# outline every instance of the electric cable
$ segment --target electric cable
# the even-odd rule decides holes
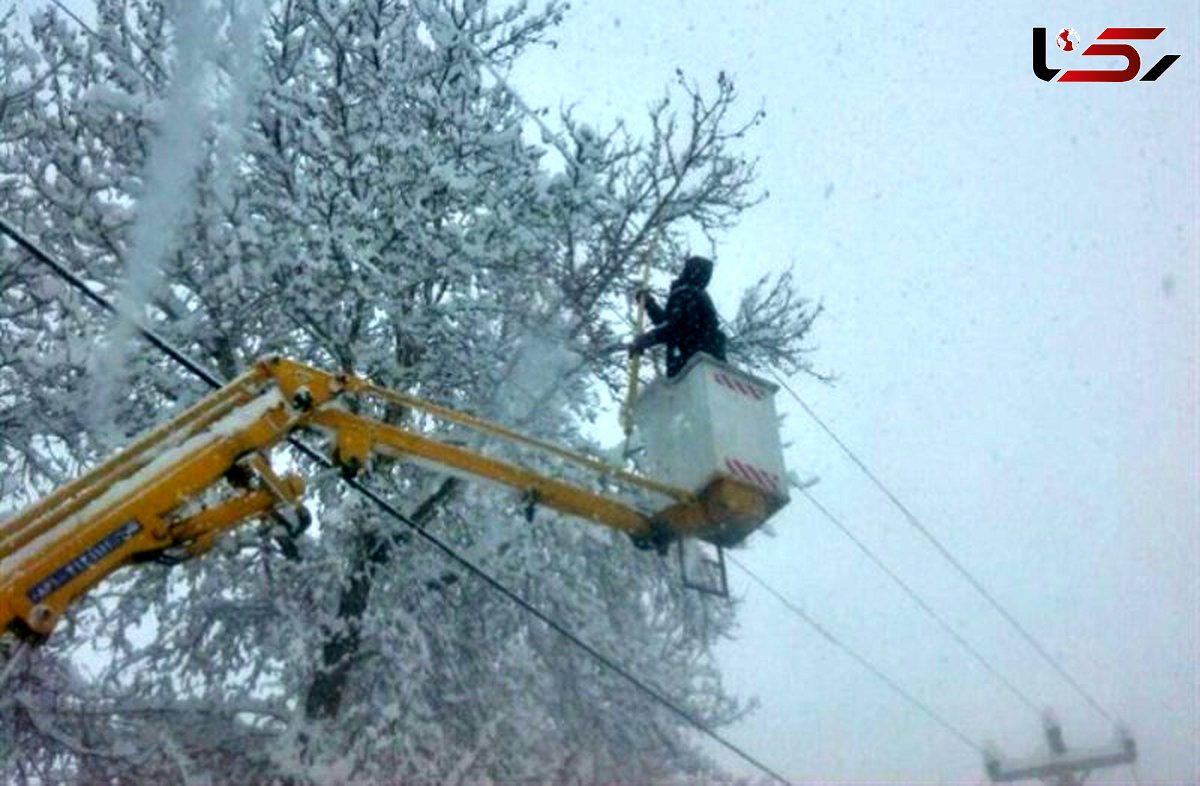
[[[839,530],[872,562],[886,575],[995,679],[1037,716],[1041,716],[1041,709],[1032,699],[1007,678],[976,648],[943,617],[930,606],[927,602],[834,514],[814,496],[808,488],[800,488],[801,492],[817,510]]]
[[[829,643],[854,660],[898,695],[976,753],[981,755],[985,754],[985,748],[976,742],[940,714],[907,690],[880,668],[838,638],[799,606],[795,604],[747,567],[731,553],[727,552],[726,557],[755,583],[774,597],[790,611],[808,625]]]
[[[81,293],[94,304],[111,314],[118,315],[118,309],[106,298],[93,290],[88,284],[55,259],[46,251],[14,227],[4,218],[0,216],[0,230],[28,253]],[[136,323],[135,328],[141,336],[156,348],[163,352],[211,387],[218,388],[224,384],[217,376],[193,361],[152,330]]]
[[[410,518],[372,489],[355,479],[346,479],[347,484],[371,501],[384,512],[413,531],[421,538],[498,593],[563,637],[603,666],[670,711],[678,717],[746,762],[781,784],[791,784],[786,778],[708,726],[680,705],[578,636],[441,539]],[[5,220],[0,216],[0,231],[15,241],[22,248],[91,301],[110,313],[117,314],[116,307]],[[138,334],[215,389],[222,386],[221,380],[187,357],[159,335],[139,324],[136,328]],[[310,457],[328,467],[332,465],[324,455],[294,438],[289,438],[289,442]]]
[[[914,602],[965,651],[1022,704],[1040,718],[1042,710],[1024,691],[1020,690],[1012,680],[1008,678],[906,582],[877,554],[842,521],[816,499],[807,487],[799,489],[813,505],[874,564]],[[773,374],[776,381],[791,392],[777,374]],[[729,324],[722,318],[722,322],[728,328]]]
[[[1115,717],[1102,706],[1069,672],[996,598],[948,549],[865,463],[817,414],[783,379],[774,374],[775,379],[791,396],[808,415],[838,446],[844,453],[902,514],[909,524],[921,534],[935,549],[1040,656],[1095,710],[1109,722],[1116,723]]]

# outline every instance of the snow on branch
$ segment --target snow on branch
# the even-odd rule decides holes
[[[776,276],[765,275],[744,293],[735,318],[729,329],[729,354],[741,363],[752,367],[778,369],[787,375],[803,372],[823,381],[831,381],[831,376],[816,371],[809,357],[816,348],[806,343],[814,322],[823,310],[823,306],[799,295],[792,268]]]

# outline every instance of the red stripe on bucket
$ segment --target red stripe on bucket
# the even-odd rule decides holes
[[[767,491],[774,493],[779,493],[779,477],[774,474],[733,458],[725,458],[725,465],[728,470],[739,478]]]
[[[740,394],[760,401],[765,397],[765,393],[756,387],[749,384],[733,378],[722,372],[716,372],[713,377],[720,385]]]

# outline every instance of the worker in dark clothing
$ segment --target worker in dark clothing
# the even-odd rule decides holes
[[[718,315],[710,297],[705,289],[712,276],[714,262],[703,257],[693,256],[687,259],[680,275],[671,285],[665,309],[659,305],[646,290],[638,290],[637,297],[643,299],[647,313],[656,327],[636,338],[629,348],[632,355],[661,343],[667,346],[667,377],[676,376],[695,352],[703,352],[721,361],[725,361],[725,337],[720,329]]]

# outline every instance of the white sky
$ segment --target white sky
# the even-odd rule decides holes
[[[1200,514],[1197,356],[1200,54],[1197,2],[1110,2],[1008,3],[986,8],[946,2],[812,4],[779,0],[574,0],[557,49],[520,62],[513,81],[534,106],[576,102],[578,115],[603,127],[620,116],[636,124],[677,67],[705,82],[723,68],[738,79],[746,117],[764,101],[767,122],[745,142],[771,195],[719,247],[713,290],[723,314],[732,318],[740,290],[763,272],[794,265],[806,291],[828,306],[817,326],[818,365],[841,376],[833,388],[795,379],[799,392],[1100,702],[1127,722],[1138,739],[1144,783],[1200,781]],[[981,783],[979,757],[885,688],[733,569],[734,592],[745,599],[740,636],[721,650],[730,687],[761,699],[761,709],[727,735],[792,780]],[[994,740],[1011,756],[1030,754],[1041,745],[1038,719],[988,676],[801,497],[774,520],[777,537],[756,536],[737,557],[977,741]],[[1105,744],[1113,731],[956,576],[784,394],[789,468],[822,478],[814,493],[1027,693],[1056,709],[1069,745]],[[1142,45],[1144,69],[1167,51],[1184,55],[1156,84],[1064,85],[1041,83],[1030,71],[1030,28],[1075,27],[1086,45],[1106,26],[1166,26],[1161,40]],[[1050,50],[1050,66],[1071,67],[1069,56]],[[1128,782],[1124,769],[1091,782]],[[732,769],[750,772],[743,763],[721,755]]]
[[[1200,780],[1200,638],[1197,392],[1198,3],[1031,2],[971,6],[952,2],[855,3],[575,0],[557,47],[519,62],[513,81],[532,105],[576,104],[577,116],[603,126],[622,116],[635,125],[678,67],[703,82],[723,69],[737,77],[746,117],[764,101],[768,119],[744,144],[772,196],[719,246],[713,289],[722,312],[732,318],[740,290],[764,271],[794,265],[806,292],[828,306],[816,329],[819,366],[842,377],[834,388],[796,379],[800,393],[1089,692],[1133,729],[1142,753],[1139,772],[1147,784]],[[979,783],[985,781],[979,756],[906,704],[734,569],[730,579],[744,601],[740,638],[721,650],[730,687],[761,699],[761,709],[728,736],[793,780]],[[756,537],[737,557],[978,742],[993,740],[1010,756],[1033,754],[1042,744],[1039,719],[977,665],[801,497],[775,519],[776,538]],[[1058,712],[1069,747],[1108,744],[1114,732],[937,555],[784,393],[789,468],[822,477],[814,493],[1026,693]],[[1166,52],[1184,56],[1155,83],[1048,85],[1032,75],[1029,44],[1034,26],[1075,28],[1087,45],[1107,26],[1166,26],[1159,41],[1142,44],[1144,71]],[[1050,50],[1051,67],[1073,67],[1070,55]],[[1129,782],[1126,768],[1089,782]],[[1095,58],[1090,68],[1121,65]]]

